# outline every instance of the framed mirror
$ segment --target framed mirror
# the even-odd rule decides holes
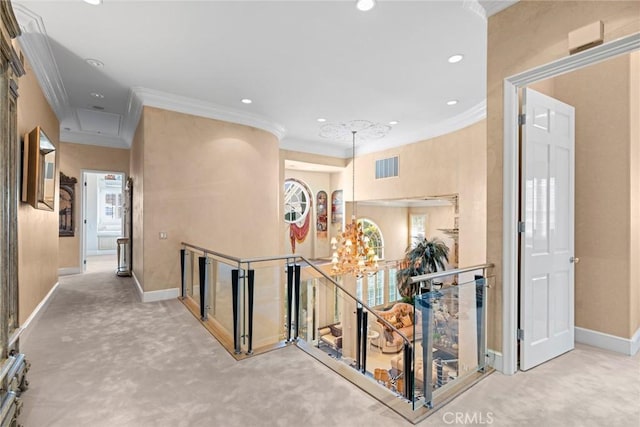
[[[55,205],[56,173],[56,147],[39,126],[25,136],[24,141],[23,182],[23,200],[31,204],[34,208],[53,211]]]

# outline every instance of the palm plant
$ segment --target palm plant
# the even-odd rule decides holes
[[[419,283],[410,283],[410,277],[431,273],[438,271],[439,268],[444,270],[448,257],[449,249],[441,239],[437,238],[427,239],[426,237],[416,243],[414,248],[408,247],[405,254],[405,258],[400,263],[397,274],[398,291],[404,298],[411,298],[418,293]]]

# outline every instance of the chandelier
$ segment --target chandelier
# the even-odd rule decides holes
[[[353,211],[351,221],[338,236],[331,239],[331,247],[333,251],[331,263],[332,263],[332,274],[349,274],[358,277],[375,274],[378,269],[378,257],[367,236],[365,236],[362,224],[357,221],[357,206],[355,200],[355,141],[357,132],[362,132],[373,138],[384,136],[388,132],[389,127],[361,120],[357,120],[348,124],[332,125],[326,125],[321,131],[321,135],[327,137],[338,138],[345,135],[347,131],[351,133],[352,139],[352,207]]]

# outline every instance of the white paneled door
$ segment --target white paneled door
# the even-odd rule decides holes
[[[529,89],[523,89],[523,110],[525,114],[525,123],[522,128],[521,223],[520,246],[520,369],[527,370],[574,348],[574,148],[575,136],[574,131],[575,115],[574,108],[557,100]]]

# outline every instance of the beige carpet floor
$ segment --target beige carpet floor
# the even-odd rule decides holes
[[[19,422],[26,427],[123,426],[157,427],[168,426],[306,426],[410,426],[408,422],[294,346],[237,362],[208,334],[178,300],[142,304],[138,301],[131,278],[117,278],[112,271],[60,277],[60,285],[49,304],[22,336],[22,348],[33,365],[29,374],[30,389],[22,395],[24,406]],[[495,373],[419,424],[439,426],[464,425],[521,426],[640,426],[640,355],[629,357],[579,345],[575,350],[530,371],[511,376]]]

